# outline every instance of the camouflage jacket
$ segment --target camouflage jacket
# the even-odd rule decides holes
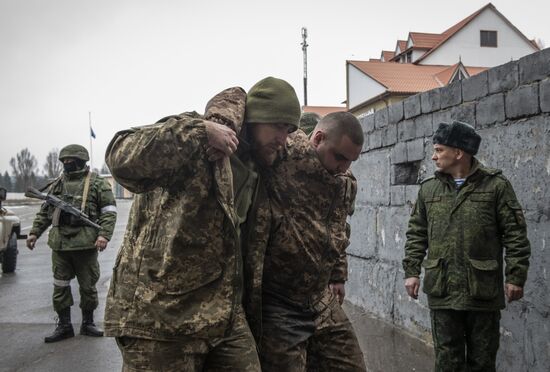
[[[44,203],[35,218],[30,234],[40,237],[49,226],[53,225],[48,235],[48,245],[54,250],[75,250],[96,249],[95,242],[98,236],[102,236],[109,240],[112,236],[116,221],[116,202],[109,183],[86,167],[82,170],[69,173],[65,173],[49,185],[47,192],[56,196],[88,215],[91,220],[101,226],[99,232],[96,228],[85,225],[81,222],[48,204]],[[89,175],[89,185],[84,208],[82,208],[86,179]]]
[[[265,182],[272,207],[273,225],[264,263],[264,292],[283,297],[298,305],[307,306],[319,300],[330,282],[345,282],[347,278],[347,260],[345,251],[349,243],[349,227],[346,221],[348,215],[352,213],[357,189],[356,181],[350,171],[345,174],[333,176],[321,164],[315,151],[304,132],[298,131],[288,137],[286,153],[272,168],[265,171]]]
[[[475,159],[471,174],[457,192],[454,181],[451,176],[437,172],[421,184],[417,200],[409,222],[403,265],[406,277],[419,276],[422,265],[425,271],[423,289],[428,296],[430,309],[479,310],[493,310],[504,308],[503,274],[503,247],[507,248],[504,257],[506,263],[505,282],[524,287],[529,264],[530,246],[527,236],[525,218],[511,185],[499,170],[486,168]]]
[[[107,299],[105,315],[105,331],[108,336],[127,336],[163,340],[179,339],[190,335],[209,338],[222,336],[230,323],[237,306],[241,306],[243,287],[243,257],[240,241],[240,223],[244,220],[255,198],[258,179],[250,169],[233,155],[230,164],[227,160],[216,163],[209,162],[206,155],[207,137],[202,117],[195,113],[187,113],[168,118],[157,124],[119,132],[108,146],[106,158],[107,163],[118,182],[136,194],[130,214],[126,234],[117,258]],[[244,114],[245,92],[238,90],[232,100],[233,108],[223,114],[219,121],[237,125],[239,130]],[[244,259],[248,264],[250,255],[246,253]],[[215,118],[207,113],[204,117]],[[255,270],[246,270],[253,275]]]

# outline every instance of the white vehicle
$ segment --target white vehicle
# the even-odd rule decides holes
[[[6,189],[0,187],[0,260],[2,268],[2,272],[7,273],[14,272],[16,267],[18,250],[17,247],[17,239],[26,239],[27,235],[21,235],[21,230],[20,219],[11,211],[3,207],[2,206],[2,201],[6,200]]]

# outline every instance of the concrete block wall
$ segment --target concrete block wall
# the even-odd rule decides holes
[[[478,159],[488,166],[502,169],[514,187],[519,200],[525,211],[532,250],[531,266],[524,299],[509,305],[502,313],[501,340],[497,371],[550,371],[550,81],[550,48],[494,68],[468,79],[410,97],[403,101],[361,119],[366,139],[364,151],[352,167],[359,185],[355,214],[351,218],[352,235],[349,249],[349,280],[347,284],[347,298],[353,303],[387,321],[405,329],[423,339],[430,340],[430,320],[426,296],[422,293],[418,301],[411,300],[404,291],[401,263],[404,251],[405,235],[410,212],[418,191],[418,181],[433,174],[431,137],[440,122],[459,120],[467,122],[475,126],[482,138]]]

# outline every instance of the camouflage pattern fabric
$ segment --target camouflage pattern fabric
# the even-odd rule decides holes
[[[466,311],[444,310],[431,310],[432,331],[435,353],[435,372],[456,372],[460,371],[477,372],[496,372],[495,363],[500,335],[499,331],[500,311]]]
[[[275,296],[268,296],[264,297],[263,320],[263,333],[260,346],[260,354],[263,372],[288,371],[295,372],[312,371],[366,371],[364,359],[351,324],[332,292],[327,288],[321,300],[307,309],[297,306]]]
[[[235,202],[256,200],[249,196],[236,195],[226,190],[232,184],[240,184],[230,169],[216,169],[221,165],[209,162],[206,155],[207,139],[202,117],[194,112],[170,117],[156,124],[118,132],[108,147],[106,159],[114,177],[125,187],[137,194],[131,210],[125,237],[116,260],[105,312],[105,331],[108,336],[125,336],[162,341],[177,341],[191,336],[209,340],[222,337],[230,327],[232,317],[242,300],[244,259],[241,253],[239,215],[235,210]],[[221,93],[231,95],[230,100],[234,101],[233,109],[214,116],[227,118],[238,129],[244,114],[245,92],[236,87]],[[251,170],[241,169],[239,174],[247,180],[254,180]],[[246,193],[254,188],[244,187]],[[227,161],[222,167],[230,165]]]
[[[98,175],[92,172],[90,181],[90,185],[86,201],[86,205],[83,211],[93,221],[101,226],[100,230],[81,224],[76,221],[70,221],[75,223],[65,223],[62,217],[59,226],[53,226],[48,235],[48,244],[52,250],[77,250],[96,249],[95,242],[98,236],[102,236],[109,240],[112,236],[116,221],[116,202],[109,183]],[[47,192],[56,196],[80,210],[83,196],[85,179],[89,171],[88,166],[83,170],[64,174],[50,185]],[[55,212],[55,208],[44,202],[36,216],[29,234],[40,237],[52,223]]]
[[[365,371],[362,353],[350,323],[328,286],[333,282],[345,282],[347,278],[347,263],[345,250],[349,244],[349,227],[346,222],[347,216],[352,213],[357,188],[356,181],[351,172],[339,175],[331,175],[321,164],[314,149],[303,132],[297,131],[289,136],[285,153],[270,169],[262,170],[272,209],[272,228],[264,262],[263,288],[262,329],[260,345],[260,357],[263,371],[280,371],[331,370]]]
[[[239,372],[260,372],[260,365],[255,348],[250,346],[254,344],[251,334],[245,319],[243,310],[239,307],[235,313],[235,317],[229,332],[223,338],[211,340],[190,337],[177,341],[163,341],[124,337],[117,338],[117,342],[123,358],[123,371],[131,371],[202,372],[228,371]]]
[[[345,250],[349,244],[349,229],[346,222],[347,216],[352,213],[357,188],[356,181],[351,172],[335,176],[330,174],[321,164],[314,149],[303,132],[298,131],[288,136],[286,153],[272,168],[265,170],[264,179],[272,207],[273,219],[273,226],[264,264],[264,291],[282,295],[295,302],[307,305],[318,301],[330,282],[345,282],[347,278],[347,264]]]
[[[416,203],[409,222],[403,265],[406,277],[420,276],[421,264],[425,270],[423,290],[427,293],[430,309],[479,310],[498,310],[504,308],[503,248],[505,247],[505,282],[523,287],[526,280],[529,263],[530,249],[523,212],[510,183],[499,170],[487,168],[474,159],[473,170],[457,193],[454,181],[451,176],[436,172],[435,176],[424,181],[421,185]]]
[[[97,258],[99,252],[95,249],[80,251],[68,251],[52,250],[52,268],[54,280],[53,305],[55,311],[59,312],[64,309],[73,305],[74,303],[71,291],[70,280],[76,277],[79,285],[80,299],[80,306],[82,310],[92,311],[96,309],[98,305],[98,298],[96,284],[100,276],[100,268]]]

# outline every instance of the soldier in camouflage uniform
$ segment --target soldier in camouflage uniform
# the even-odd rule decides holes
[[[359,157],[363,142],[363,135],[360,124],[354,116],[348,113],[341,112],[328,115],[319,122],[309,138],[301,131],[291,134],[287,142],[286,150],[270,169],[265,170],[264,178],[273,212],[273,226],[264,261],[262,327],[260,342],[260,357],[263,371],[365,371],[364,359],[351,324],[341,306],[344,296],[344,284],[347,279],[347,263],[345,250],[349,243],[349,226],[345,220],[353,211],[357,186],[356,181],[348,167]]]
[[[431,310],[432,332],[436,357],[435,371],[495,371],[495,361],[499,343],[499,330],[500,310],[505,307],[504,296],[511,302],[522,297],[529,264],[530,246],[527,236],[525,219],[511,184],[500,170],[485,167],[475,158],[481,139],[472,127],[465,123],[455,122],[450,124],[441,123],[433,137],[434,151],[432,158],[437,169],[434,176],[423,181],[409,223],[403,266],[405,273],[405,286],[408,294],[416,300],[420,284],[419,276],[424,266],[424,281],[423,290],[428,296],[429,306]]]
[[[82,146],[74,144],[65,147],[60,151],[59,160],[63,163],[64,171],[62,175],[48,186],[47,191],[84,212],[93,221],[101,226],[101,230],[83,224],[80,220],[46,203],[43,204],[35,219],[27,241],[27,247],[32,250],[36,241],[51,224],[52,226],[48,236],[48,244],[52,250],[52,267],[54,279],[53,306],[58,315],[58,324],[53,334],[45,338],[45,342],[54,342],[74,336],[71,320],[70,308],[73,304],[73,298],[71,293],[70,280],[76,276],[80,289],[80,306],[82,310],[82,322],[80,334],[99,337],[104,333],[94,325],[93,314],[98,305],[96,285],[100,275],[98,252],[104,250],[112,236],[116,220],[116,203],[109,183],[86,166],[89,156],[87,150]]]
[[[245,310],[250,311],[252,300],[258,298],[262,259],[269,227],[269,211],[253,159],[268,167],[273,156],[284,143],[289,132],[297,128],[301,109],[295,93],[288,83],[278,79],[268,78],[254,86],[250,92],[262,91],[259,99],[250,99],[241,88],[230,88],[217,95],[209,103],[204,116],[191,112],[162,119],[158,124],[118,132],[107,149],[106,160],[118,182],[136,194],[131,211],[125,238],[116,260],[105,312],[105,327],[107,336],[115,336],[123,357],[123,371],[260,371],[254,339],[245,318]]]

